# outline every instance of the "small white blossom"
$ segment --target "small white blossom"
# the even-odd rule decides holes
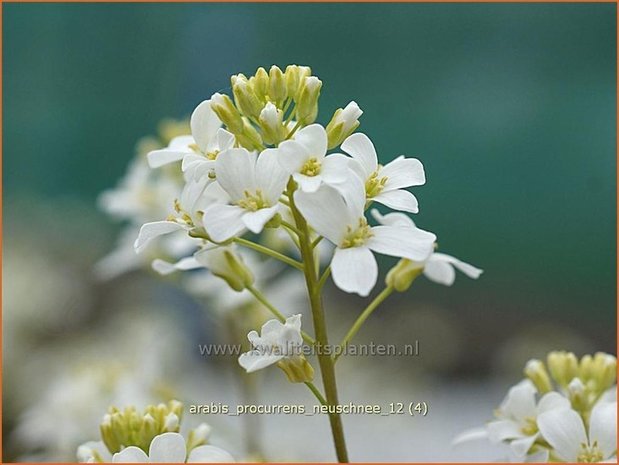
[[[286,172],[291,175],[304,192],[315,192],[323,182],[327,184],[337,184],[345,182],[349,176],[349,159],[340,153],[326,156],[327,148],[327,134],[324,128],[318,124],[313,124],[298,131],[295,135],[294,140],[288,140],[281,143],[277,149],[278,161]]]
[[[373,227],[369,226],[364,215],[365,196],[360,181],[353,177],[349,182],[348,190],[350,194],[345,200],[336,190],[328,186],[323,186],[317,191],[311,194],[300,191],[295,192],[295,201],[299,209],[312,227],[336,246],[331,265],[333,280],[340,289],[366,297],[375,285],[378,273],[378,267],[372,251],[386,255],[404,258],[415,261],[424,261],[431,255],[436,235],[417,228],[406,228],[384,225]]]
[[[422,163],[417,159],[400,156],[384,166],[379,165],[375,147],[369,138],[364,133],[355,133],[347,138],[341,145],[341,149],[350,155],[357,163],[351,164],[365,184],[366,195],[368,199],[382,204],[394,209],[414,213],[418,213],[418,202],[414,195],[403,188],[426,184],[425,174]]]
[[[221,186],[228,196],[228,201],[224,203],[214,203],[204,210],[203,224],[210,237],[216,242],[221,242],[242,234],[247,228],[255,234],[261,232],[267,222],[277,214],[280,207],[279,200],[285,188],[288,176],[277,161],[277,149],[266,149],[259,155],[242,148],[233,148],[220,153],[216,161],[217,183]]]
[[[595,405],[591,412],[588,432],[580,415],[572,409],[554,410],[541,414],[538,418],[539,429],[544,438],[554,449],[555,454],[561,459],[567,462],[589,462],[616,461],[617,439],[617,402],[602,402]]]

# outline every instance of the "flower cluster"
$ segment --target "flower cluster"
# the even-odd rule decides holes
[[[89,441],[78,448],[77,457],[80,462],[121,463],[161,462],[172,463],[211,463],[234,462],[233,457],[223,449],[207,444],[210,428],[207,424],[202,424],[189,432],[186,440],[179,432],[182,413],[182,404],[177,401],[171,401],[167,404],[149,405],[142,414],[133,407],[128,407],[123,410],[112,407],[104,417],[100,427],[102,441]]]
[[[423,185],[426,181],[423,166],[419,160],[402,156],[383,166],[379,163],[375,146],[365,134],[355,132],[362,112],[354,101],[337,110],[326,127],[316,123],[321,82],[308,67],[291,65],[283,71],[275,65],[268,72],[261,67],[251,78],[238,73],[231,80],[233,98],[217,93],[197,106],[190,119],[191,134],[172,139],[167,148],[154,150],[147,155],[151,167],[158,168],[180,161],[185,186],[174,204],[174,212],[165,219],[144,224],[135,243],[136,250],[142,251],[157,237],[179,231],[202,240],[193,258],[187,257],[167,266],[160,259],[156,263],[159,270],[209,268],[239,292],[253,283],[253,275],[243,264],[232,246],[235,242],[247,246],[246,234],[258,235],[266,230],[283,228],[298,245],[300,233],[315,246],[324,238],[333,244],[334,252],[329,261],[333,281],[341,290],[367,297],[377,282],[378,268],[374,253],[400,258],[436,281],[446,284],[453,283],[453,266],[476,278],[481,271],[448,256],[434,253],[437,236],[419,228],[404,214],[402,220],[392,221],[387,214],[381,224],[372,227],[366,214],[370,205],[376,202],[401,212],[418,213],[418,201],[407,188]],[[399,276],[393,284],[398,290],[404,290],[403,278]],[[398,270],[398,275],[411,273],[407,270]],[[327,153],[339,146],[339,153]]]
[[[548,355],[546,364],[539,360],[530,360],[525,367],[526,378],[510,389],[505,399],[495,413],[496,419],[490,422],[483,428],[465,432],[455,440],[456,444],[475,439],[486,439],[494,443],[508,444],[510,457],[514,461],[527,461],[538,462],[555,461],[587,463],[593,462],[616,461],[617,445],[616,357],[598,352],[594,356],[586,355],[579,360],[572,352],[552,352]]]

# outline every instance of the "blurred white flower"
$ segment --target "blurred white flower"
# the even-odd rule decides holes
[[[402,155],[384,166],[379,165],[375,148],[370,139],[364,133],[357,133],[348,137],[341,145],[342,150],[352,156],[357,163],[352,163],[351,167],[356,170],[365,185],[367,199],[375,201],[394,209],[414,213],[418,213],[418,202],[414,195],[404,188],[423,185],[426,180],[422,163],[418,159],[406,158]]]
[[[214,203],[204,210],[203,223],[208,235],[216,242],[224,241],[241,234],[248,229],[254,233],[260,233],[267,222],[275,216],[280,208],[279,199],[285,188],[288,176],[277,161],[277,152],[274,148],[265,150],[258,155],[241,148],[233,148],[220,153],[216,161],[217,182],[229,196],[229,201],[225,203]]]
[[[365,197],[362,184],[354,177],[349,181],[347,189],[351,193],[346,200],[334,189],[328,186],[323,186],[317,191],[311,194],[300,191],[295,192],[295,201],[299,209],[310,225],[320,234],[337,246],[331,264],[333,281],[341,290],[367,296],[375,285],[378,273],[378,266],[372,252],[419,261],[425,261],[432,252],[436,235],[416,228],[404,228],[385,225],[373,227],[369,226],[364,215]]]
[[[545,440],[552,446],[557,457],[563,461],[572,463],[612,461],[616,463],[617,439],[617,402],[603,402],[595,405],[591,412],[588,431],[580,415],[572,409],[562,409],[549,411],[541,414],[538,418],[539,429]]]
[[[315,192],[323,182],[327,184],[338,184],[346,181],[349,176],[349,159],[343,155],[337,154],[326,156],[327,148],[327,135],[325,129],[320,124],[313,124],[300,130],[295,134],[294,139],[282,142],[277,149],[277,159],[283,168],[299,185],[304,192]]]

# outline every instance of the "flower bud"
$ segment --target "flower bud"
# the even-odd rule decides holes
[[[277,366],[282,369],[291,383],[301,383],[313,381],[314,369],[304,356],[300,355],[283,359],[278,362]]]
[[[206,423],[202,423],[196,428],[190,431],[187,438],[187,452],[189,452],[196,447],[207,444],[208,437],[210,436],[212,428],[208,425]]]
[[[215,275],[226,281],[229,286],[234,290],[239,292],[252,285],[254,281],[253,275],[240,256],[235,253],[233,247],[219,247],[212,249],[201,251],[195,255],[196,260],[207,268]]]
[[[262,109],[263,105],[250,84],[246,79],[237,78],[233,87],[233,93],[236,105],[242,114],[256,119]]]
[[[423,264],[406,259],[401,259],[386,275],[385,282],[388,287],[393,287],[396,291],[401,292],[408,290],[414,281],[423,271]]]
[[[120,451],[122,446],[119,441],[112,427],[111,414],[106,414],[103,419],[102,423],[100,425],[100,431],[101,437],[103,442],[107,448],[112,454]]]
[[[243,130],[243,122],[239,112],[230,98],[224,94],[215,93],[211,98],[211,109],[216,113],[219,118],[233,134],[240,134]]]
[[[553,351],[547,357],[547,363],[550,373],[560,386],[565,388],[578,374],[578,361],[575,355],[571,352],[559,351]]]
[[[536,359],[533,359],[528,361],[525,367],[524,373],[533,383],[541,394],[544,394],[552,390],[552,384],[550,378],[546,369],[544,365],[541,361]]]
[[[298,100],[301,86],[305,79],[307,77],[311,76],[311,68],[304,66],[290,65],[286,67],[285,76],[287,91],[288,96],[294,99],[294,100]]]
[[[299,91],[299,96],[296,108],[296,115],[297,121],[304,125],[309,125],[315,121],[318,113],[318,101],[322,84],[322,83],[316,76],[310,76],[305,78]]]
[[[266,96],[269,92],[269,75],[263,67],[259,67],[254,76],[250,81],[252,85],[254,91],[257,97],[262,101],[264,101]]]
[[[581,360],[579,370],[579,375],[587,385],[592,384],[592,388],[599,393],[607,389],[615,383],[616,379],[616,370],[617,362],[615,357],[606,353],[598,352],[592,357],[586,354]]]
[[[259,121],[264,141],[269,144],[276,144],[285,139],[287,131],[283,123],[283,112],[277,109],[273,103],[268,102],[260,114]]]
[[[585,385],[583,383],[579,378],[574,378],[568,385],[567,389],[567,393],[572,406],[575,410],[579,411],[583,411],[588,408],[588,404]]]
[[[269,83],[268,94],[271,100],[275,102],[280,107],[288,96],[288,91],[285,79],[284,74],[280,68],[274,65],[270,68],[269,75]]]
[[[241,133],[236,135],[236,138],[239,144],[251,151],[256,150],[260,150],[264,148],[262,139],[259,133],[249,121],[247,118],[243,117],[243,129]]]
[[[359,125],[358,118],[364,113],[353,100],[344,108],[339,108],[334,114],[326,129],[328,137],[328,148],[331,149],[340,145]]]

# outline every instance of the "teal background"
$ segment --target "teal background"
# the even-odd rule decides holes
[[[10,227],[13,215],[28,216],[28,211],[10,209],[20,197],[42,203],[58,197],[75,197],[94,207],[97,193],[117,183],[134,151],[136,139],[152,132],[161,118],[187,116],[198,102],[228,87],[231,73],[252,73],[258,66],[308,64],[323,81],[321,122],[327,122],[333,110],[353,99],[365,110],[360,128],[371,136],[383,161],[403,153],[421,158],[427,170],[428,185],[414,190],[422,205],[417,224],[437,233],[442,249],[487,270],[478,282],[460,278],[448,292],[424,281],[415,288],[421,297],[436,300],[457,312],[479,339],[500,340],[516,324],[559,322],[591,336],[602,350],[615,351],[616,252],[615,151],[616,53],[615,4],[5,4],[3,8],[4,184],[5,223]],[[393,317],[395,312],[384,311],[383,318]],[[33,218],[33,227],[46,229]],[[399,298],[406,303],[413,293]]]

